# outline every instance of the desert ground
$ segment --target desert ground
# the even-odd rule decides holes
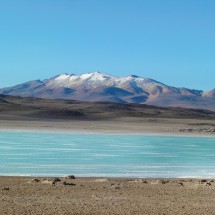
[[[0,177],[0,215],[54,215],[87,214],[127,214],[174,215],[187,214],[191,215],[214,214],[215,208],[215,184],[214,180],[182,179],[128,179],[112,178],[108,179],[104,178],[80,178],[74,179],[56,178],[58,179],[48,178],[12,177]]]

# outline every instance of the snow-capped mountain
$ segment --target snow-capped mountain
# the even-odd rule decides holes
[[[125,77],[117,77],[98,72],[88,73],[80,75],[70,74],[62,74],[42,81],[38,80],[32,81],[11,87],[0,89],[0,94],[28,97],[32,97],[56,99],[67,99],[83,101],[94,101],[124,102],[141,103],[162,106],[174,106],[194,108],[201,108],[215,110],[215,94],[214,90],[210,92],[204,92],[200,90],[195,90],[184,88],[178,88],[169,86],[149,78],[144,78],[133,75]]]

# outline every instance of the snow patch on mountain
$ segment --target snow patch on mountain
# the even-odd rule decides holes
[[[98,72],[93,72],[95,73],[90,73],[79,75],[74,75],[62,74],[58,76],[51,79],[47,80],[46,86],[48,87],[55,88],[62,87],[73,88],[77,88],[94,89],[105,86],[108,87],[116,87],[121,88],[133,93],[139,93],[150,90],[153,86],[167,87],[167,86],[161,83],[151,79],[138,77],[133,75],[125,77],[117,77]]]

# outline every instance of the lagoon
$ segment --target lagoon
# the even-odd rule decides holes
[[[62,133],[16,132],[2,131],[0,134],[0,175],[10,175],[19,176],[23,175],[36,176],[63,176],[71,174],[82,177],[127,177],[168,178],[176,178],[180,177],[184,178],[191,177],[196,178],[200,177],[215,178],[215,138],[199,137],[156,136],[115,134],[84,134]]]

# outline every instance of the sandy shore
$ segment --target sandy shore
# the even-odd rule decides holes
[[[59,120],[40,120],[42,121],[34,120],[0,120],[0,131],[27,131],[50,132],[77,133],[89,133],[122,134],[134,134],[155,135],[182,136],[215,137],[215,132],[209,132],[205,131],[206,129],[211,130],[215,129],[214,124],[209,120],[187,119],[174,119],[166,118],[162,119],[146,118],[148,119],[140,118],[127,118],[123,117],[125,118],[121,118],[110,120],[87,121],[87,120],[82,121],[78,120],[65,121]]]
[[[33,215],[40,214],[48,215],[91,214],[148,214],[153,215],[174,214],[202,214],[214,214],[215,208],[215,182],[211,180],[183,179],[115,179],[104,179],[88,178],[68,179],[60,178],[60,181],[53,183],[53,179],[37,178],[40,180],[35,180],[29,177],[0,177],[0,214],[17,215]]]

